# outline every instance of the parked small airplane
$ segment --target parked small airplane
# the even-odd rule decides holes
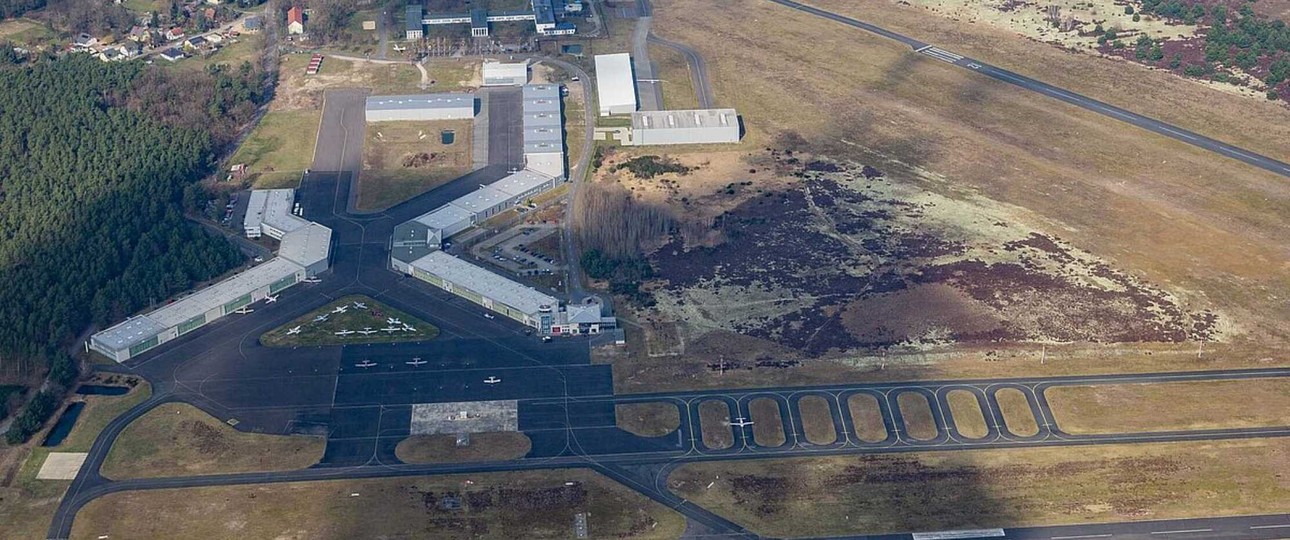
[[[489,313],[484,313],[483,316],[488,319],[494,319],[495,317],[495,316]]]
[[[390,317],[391,318],[387,318],[387,323],[391,325],[397,325],[402,324],[400,320],[396,318]]]
[[[367,309],[367,305],[364,303],[355,301],[354,303],[353,301],[353,306],[357,309],[363,310]]]
[[[369,335],[377,332],[375,331],[377,330],[373,330],[370,328],[366,328],[364,329],[359,331],[356,333],[363,335]]]
[[[289,335],[296,335],[301,333],[302,326],[297,326],[289,329],[288,330],[286,334]]]
[[[501,382],[500,378],[493,376],[491,376],[487,378],[482,381],[487,384],[496,384]]]
[[[747,420],[743,417],[739,417],[733,422],[729,423],[730,426],[751,426],[755,422]]]
[[[342,305],[343,306],[338,306],[330,312],[336,314],[340,313],[344,313],[348,310],[348,306]]]
[[[340,331],[334,332],[334,336],[335,335],[344,337],[355,333],[356,332],[346,329]]]
[[[278,299],[278,295],[274,295],[270,296],[266,296],[264,299],[266,303],[273,303],[277,301]]]
[[[372,362],[369,360],[365,360],[361,363],[355,364],[355,367],[364,368],[371,368],[379,364]]]
[[[241,314],[248,314],[253,312],[254,310],[247,307],[243,307],[239,309],[234,311],[234,313]]]
[[[326,322],[329,316],[328,314],[321,314],[323,315],[316,316],[314,320],[314,322]]]
[[[385,327],[380,330],[389,333],[391,333],[396,332],[401,330],[401,328],[397,327]]]
[[[307,283],[320,283],[321,279],[314,277],[309,277],[303,280],[302,281],[302,282]]]
[[[412,332],[416,332],[416,328],[406,324],[402,324],[402,330],[405,331]]]
[[[414,357],[411,361],[405,362],[407,365],[416,366],[423,365],[429,362],[423,360],[419,357]]]
[[[399,52],[401,52],[406,51],[406,47],[397,44],[392,47],[394,51]]]

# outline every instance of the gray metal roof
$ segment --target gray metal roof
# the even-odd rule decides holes
[[[278,255],[303,267],[308,267],[328,258],[332,230],[327,227],[316,223],[305,221],[306,225],[288,233],[281,240],[279,251]]]
[[[423,7],[420,3],[408,5],[405,10],[405,27],[407,31],[416,31],[423,30],[423,23],[422,19]]]
[[[96,334],[92,337],[97,341],[116,351],[121,351],[150,338],[165,330],[164,326],[145,316],[136,316]]]
[[[442,230],[458,228],[463,221],[469,223],[472,213],[460,207],[454,205],[450,203],[417,218],[415,220],[425,225],[430,228]]]
[[[626,53],[616,53],[617,54],[596,55],[594,59],[598,101],[601,109],[628,106],[635,108],[637,102],[635,84],[630,55]]]
[[[488,14],[486,9],[473,9],[470,13],[472,28],[488,28]]]
[[[557,299],[471,264],[441,251],[435,251],[414,262],[410,265],[440,277],[456,285],[462,286],[491,299],[531,315],[536,315],[541,307],[555,308],[559,305]]]
[[[555,10],[551,0],[532,0],[531,4],[533,8],[534,12],[535,23],[541,25],[546,24],[555,25]]]
[[[524,113],[533,113],[546,112],[559,114],[561,110],[560,98],[557,97],[553,98],[546,98],[524,99],[522,105]]]
[[[489,187],[510,195],[512,197],[517,197],[547,182],[551,181],[551,177],[527,170],[521,170],[502,179],[490,185]]]
[[[562,127],[562,116],[557,112],[551,112],[525,112],[523,115],[523,127],[526,129],[540,127],[554,127],[558,128]]]
[[[723,128],[738,127],[738,117],[734,108],[718,109],[680,110],[658,111],[640,111],[632,114],[632,130],[649,129],[653,130],[662,129]]]
[[[522,98],[526,100],[533,99],[560,99],[560,86],[556,84],[529,84],[522,87]]]
[[[547,127],[525,127],[523,130],[523,140],[525,144],[541,142],[554,142],[563,143],[563,130],[558,127]]]
[[[371,96],[366,99],[366,110],[386,110],[437,109],[470,107],[473,112],[474,104],[474,95],[469,93],[438,93],[432,94],[381,96]]]
[[[405,263],[410,263],[422,257],[438,247],[429,244],[429,230],[427,226],[415,220],[410,220],[395,227],[392,239],[391,254],[394,258]]]
[[[499,204],[502,204],[509,200],[510,196],[505,193],[487,186],[485,186],[467,195],[461,197],[451,202],[452,206],[453,205],[474,213],[480,213]]]

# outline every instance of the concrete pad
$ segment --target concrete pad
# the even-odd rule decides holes
[[[87,453],[79,452],[56,452],[48,454],[46,459],[36,477],[42,480],[70,480],[74,479],[87,457]]]
[[[486,401],[416,404],[412,405],[412,411],[410,431],[412,435],[475,433],[518,431],[517,400],[498,400]]]

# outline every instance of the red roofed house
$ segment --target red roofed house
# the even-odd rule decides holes
[[[289,34],[304,34],[303,19],[303,14],[302,9],[298,6],[290,8],[287,12],[288,30]]]

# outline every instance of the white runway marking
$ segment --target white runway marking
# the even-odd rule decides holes
[[[1205,528],[1207,529],[1174,530],[1172,531],[1154,531],[1150,534],[1157,535],[1182,534],[1195,533],[1208,532],[1212,532],[1212,529]]]

